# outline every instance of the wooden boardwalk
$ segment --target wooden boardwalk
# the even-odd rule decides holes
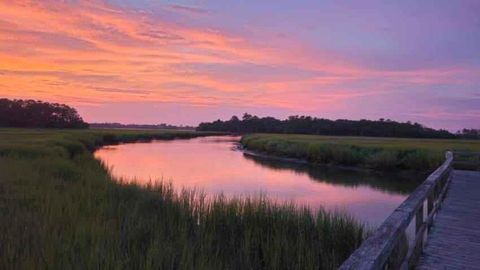
[[[446,151],[445,162],[432,173],[427,178],[362,244],[340,267],[341,270],[419,269],[425,270],[452,269],[480,269],[480,152],[458,152]],[[414,237],[408,237],[408,231],[413,225],[415,229]],[[458,170],[458,168],[463,168],[473,171]]]
[[[422,270],[461,269],[480,269],[480,172],[470,171],[460,171],[453,171],[451,182],[446,196],[439,211],[429,234],[427,243],[418,263],[417,268]]]

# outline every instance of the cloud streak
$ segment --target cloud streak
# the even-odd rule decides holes
[[[215,18],[223,18],[222,7],[201,7],[177,4],[165,5],[158,10],[148,12],[141,9],[98,1],[38,1],[17,0],[0,3],[0,96],[43,99],[80,105],[88,111],[89,106],[108,108],[111,103],[134,104],[143,103],[180,104],[193,115],[204,106],[224,108],[225,117],[233,111],[226,108],[257,108],[281,117],[291,113],[307,113],[319,116],[343,117],[350,112],[353,116],[374,116],[379,118],[392,113],[381,106],[374,112],[358,110],[354,104],[362,104],[373,108],[379,100],[391,100],[400,93],[410,97],[412,91],[424,99],[429,96],[451,97],[454,90],[453,96],[478,94],[480,67],[469,63],[433,66],[403,64],[408,58],[397,62],[402,68],[391,68],[396,58],[371,56],[368,52],[360,57],[347,51],[334,40],[328,44],[315,41],[318,37],[302,37],[301,34],[278,34],[286,29],[281,25],[276,29],[263,28],[240,30],[241,24],[231,22],[239,28],[217,27],[219,23]],[[438,126],[438,116],[427,108],[424,114],[412,109],[404,115],[430,120]],[[160,16],[172,10],[183,14],[182,21],[172,16]],[[192,124],[208,119],[204,113],[201,118],[192,117]],[[371,42],[360,39],[354,41],[365,47]],[[465,108],[465,113],[471,121],[471,109]],[[96,121],[95,116],[87,112],[90,121]],[[386,59],[394,61],[386,66],[382,63]],[[449,105],[435,104],[441,108]],[[331,32],[324,30],[325,37]]]

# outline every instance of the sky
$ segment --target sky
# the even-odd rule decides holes
[[[245,113],[284,118],[290,115],[308,115],[332,119],[390,119],[400,121],[414,121],[436,128],[445,128],[453,131],[463,128],[480,128],[480,0],[328,1],[323,0],[261,1],[191,0],[179,1],[127,0],[45,1],[0,0],[0,97],[44,100],[69,104],[77,109],[86,121],[149,124],[161,123],[195,125],[200,122],[226,118]]]

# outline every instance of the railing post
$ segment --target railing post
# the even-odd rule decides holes
[[[432,212],[434,206],[435,194],[437,191],[438,184],[435,189],[428,195],[427,200],[427,216],[429,216]],[[431,225],[430,223],[429,225]]]
[[[417,210],[416,217],[416,228],[415,232],[418,233],[419,230],[423,223],[424,208],[424,204],[422,203],[421,207]]]

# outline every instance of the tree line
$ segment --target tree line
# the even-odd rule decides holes
[[[272,117],[259,117],[245,113],[241,119],[235,115],[228,121],[217,120],[213,122],[209,122],[201,123],[196,130],[205,131],[216,131],[242,133],[288,133],[344,136],[361,136],[384,137],[423,138],[455,138],[460,136],[443,129],[438,130],[426,127],[418,123],[406,122],[398,122],[387,119],[371,120],[348,120],[342,119],[336,120],[332,120],[307,116],[291,116],[284,120],[280,120]]]
[[[462,129],[462,130],[457,132],[457,135],[460,137],[467,139],[480,139],[480,129]]]
[[[0,127],[11,127],[34,128],[88,128],[89,126],[81,117],[75,109],[64,104],[50,103],[41,101],[16,99],[12,100],[4,98],[0,98]]]

